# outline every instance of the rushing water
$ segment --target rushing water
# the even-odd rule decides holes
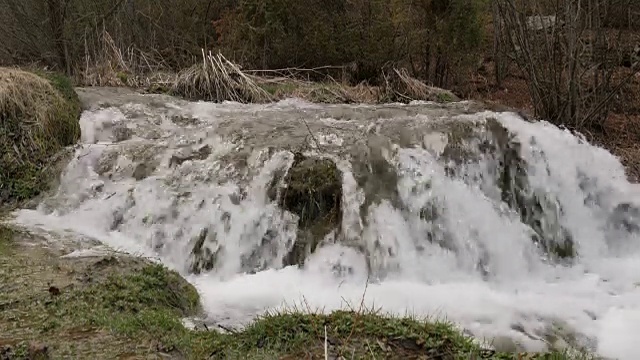
[[[268,309],[296,306],[327,311],[361,303],[392,313],[447,318],[477,337],[508,339],[531,351],[568,343],[588,347],[610,358],[633,359],[640,330],[640,200],[638,188],[626,181],[621,163],[609,153],[547,123],[528,123],[514,114],[488,112],[471,103],[369,106],[359,105],[314,105],[295,100],[266,105],[191,103],[157,95],[136,95],[120,89],[82,89],[80,94],[88,109],[81,115],[82,143],[63,175],[57,192],[43,201],[37,209],[16,211],[16,222],[31,228],[91,238],[125,251],[159,258],[162,262],[186,275],[200,291],[209,321],[227,325],[241,325]],[[297,215],[282,209],[268,191],[292,165],[297,153],[333,159],[342,176],[341,221],[302,266],[283,266],[283,261],[298,237]],[[215,260],[211,270],[195,274],[193,248],[197,238]]]

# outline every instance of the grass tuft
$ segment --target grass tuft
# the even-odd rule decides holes
[[[80,113],[80,105],[69,80],[61,76],[53,74],[38,75],[17,69],[0,68],[0,170],[0,203],[9,203],[28,199],[40,193],[46,187],[47,179],[43,174],[50,162],[51,158],[65,146],[75,143],[80,135],[79,119]]]
[[[245,103],[260,103],[272,100],[271,95],[257,84],[252,78],[242,72],[239,66],[226,59],[222,54],[213,55],[210,51],[207,55],[202,51],[202,62],[194,65],[178,73],[173,86],[172,93],[193,100],[201,100],[217,102],[230,101]]]
[[[383,72],[383,84],[380,96],[379,102],[396,102],[407,103],[413,101],[431,101],[443,103],[457,101],[458,99],[452,92],[442,89],[430,86],[419,80],[410,76],[406,69],[399,70],[394,68]]]

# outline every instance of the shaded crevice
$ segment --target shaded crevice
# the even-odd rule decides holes
[[[190,273],[198,274],[210,271],[214,269],[218,258],[223,248],[218,246],[215,250],[211,250],[211,246],[205,243],[217,245],[217,238],[215,232],[210,232],[208,228],[204,228],[200,232],[198,236],[193,240],[194,244],[191,253],[191,263],[189,269]]]

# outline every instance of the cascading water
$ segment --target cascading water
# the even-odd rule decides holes
[[[182,273],[198,287],[210,322],[241,326],[268,309],[296,305],[329,311],[361,302],[395,314],[446,317],[477,337],[510,339],[529,351],[558,345],[557,337],[612,358],[631,359],[640,329],[640,198],[637,186],[627,182],[621,164],[611,154],[549,124],[526,122],[514,114],[483,111],[474,103],[367,106],[361,105],[314,105],[295,100],[266,105],[191,103],[159,95],[138,95],[123,90],[81,89],[80,96],[88,108],[82,115],[82,143],[61,178],[60,188],[35,209],[16,211],[15,222],[29,228],[92,238],[118,249],[154,257]]]

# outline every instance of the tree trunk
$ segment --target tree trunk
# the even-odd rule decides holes
[[[64,32],[66,9],[66,0],[46,0],[47,2],[48,16],[56,51],[58,66],[69,75],[71,72],[71,63],[70,65],[67,43]]]

